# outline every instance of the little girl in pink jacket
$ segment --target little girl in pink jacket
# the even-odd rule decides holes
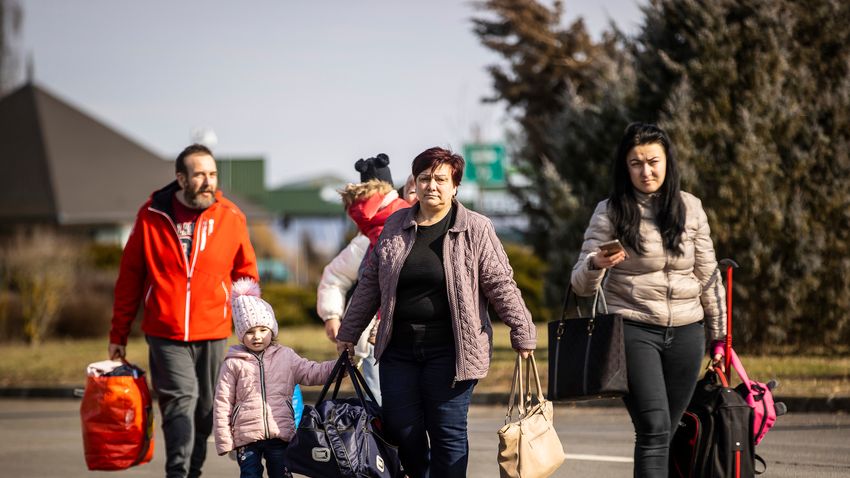
[[[260,287],[251,279],[245,277],[232,285],[232,314],[236,333],[243,343],[230,347],[221,369],[215,394],[214,417],[214,433],[217,453],[221,456],[235,449],[242,477],[262,476],[264,458],[268,477],[289,476],[284,460],[285,450],[295,431],[292,397],[295,384],[308,385],[323,385],[333,369],[335,361],[319,363],[304,359],[291,349],[276,343],[278,327],[272,307],[260,297]]]

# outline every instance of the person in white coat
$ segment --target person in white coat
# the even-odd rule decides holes
[[[356,282],[363,259],[370,246],[370,241],[364,234],[358,233],[349,243],[324,269],[317,293],[317,313],[324,322],[326,335],[331,342],[336,343],[336,336],[340,326],[340,322],[346,305],[346,299],[351,288]],[[414,179],[411,174],[399,192],[399,196],[412,205],[418,201],[416,196]]]
[[[336,337],[345,308],[349,293],[357,281],[362,262],[370,247],[370,238],[359,232],[350,242],[324,269],[317,291],[317,313],[324,322],[326,335],[332,343],[336,343]],[[377,364],[374,357],[374,347],[370,340],[377,318],[373,318],[372,323],[364,330],[355,347],[355,354],[360,360],[359,366],[369,386],[380,406],[381,398]],[[371,179],[380,179],[392,184],[388,165],[361,172],[361,182],[365,183]],[[412,204],[417,201],[414,182],[411,175],[403,187],[400,197]]]
[[[370,240],[363,234],[357,234],[345,248],[324,268],[317,292],[317,312],[320,318],[324,321],[326,334],[329,340],[335,344],[342,316],[345,309],[347,294],[357,281],[360,266],[370,246]],[[373,353],[374,347],[369,341],[370,332],[374,324],[373,322],[362,334],[355,348],[355,354],[362,360],[359,365],[369,387],[380,406],[381,400],[377,367]]]

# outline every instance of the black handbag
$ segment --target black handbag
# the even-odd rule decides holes
[[[549,369],[548,380],[548,399],[553,400],[584,400],[602,398],[620,397],[628,393],[627,373],[623,329],[623,320],[621,316],[608,313],[604,295],[599,288],[593,298],[589,316],[584,316],[579,305],[580,300],[576,295],[575,318],[569,318],[572,312],[569,306],[571,297],[575,296],[570,285],[567,290],[562,319],[548,322]],[[601,304],[602,310],[597,312]]]
[[[323,388],[315,406],[305,405],[295,436],[287,448],[286,454],[287,466],[291,472],[318,478],[353,477],[400,478],[404,477],[398,454],[398,448],[388,443],[383,435],[379,407],[360,372],[351,363],[346,352],[342,353]],[[357,397],[337,398],[339,388],[346,371],[351,379]],[[329,400],[325,398],[330,387],[335,382],[335,387]]]

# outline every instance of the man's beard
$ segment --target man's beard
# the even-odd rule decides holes
[[[215,201],[215,190],[211,188],[206,188],[195,192],[185,189],[183,191],[184,198],[191,207],[198,209],[205,209],[212,205]],[[208,192],[211,194],[209,199],[200,195],[204,192]]]

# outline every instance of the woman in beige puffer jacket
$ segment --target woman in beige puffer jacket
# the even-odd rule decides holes
[[[667,477],[669,444],[675,428],[691,397],[699,374],[706,341],[721,341],[725,336],[725,292],[719,273],[706,215],[698,198],[679,189],[680,178],[674,151],[667,134],[655,125],[634,123],[628,126],[618,148],[613,169],[614,183],[610,197],[598,204],[586,231],[581,253],[572,272],[571,284],[577,295],[590,296],[601,286],[610,312],[623,316],[629,391],[624,400],[633,422],[636,434],[634,477]],[[599,249],[599,245],[617,238],[625,248],[609,255]],[[712,355],[713,365],[720,365],[720,355]]]

